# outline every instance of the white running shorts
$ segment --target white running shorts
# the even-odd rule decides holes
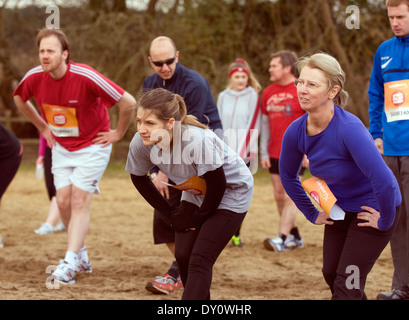
[[[109,161],[112,148],[112,144],[103,148],[99,145],[92,145],[82,149],[70,152],[57,143],[57,145],[52,148],[52,171],[54,178],[54,183],[57,190],[61,188],[72,184],[81,189],[90,193],[99,194],[100,192],[98,185],[105,171]]]

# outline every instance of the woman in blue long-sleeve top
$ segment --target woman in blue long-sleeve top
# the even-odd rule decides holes
[[[336,59],[323,53],[302,58],[299,62],[300,76],[296,83],[298,96],[301,106],[307,113],[292,123],[284,135],[279,165],[280,175],[285,190],[308,220],[315,224],[325,224],[323,251],[323,275],[331,290],[332,299],[366,299],[364,289],[367,276],[380,254],[387,244],[393,231],[393,226],[401,200],[400,190],[396,180],[379,153],[370,134],[359,119],[342,108],[346,105],[348,94],[344,90],[345,74]],[[337,203],[346,213],[344,221],[332,221],[324,211],[318,211],[302,187],[297,174],[304,154],[308,157],[311,174],[325,181],[337,199]]]

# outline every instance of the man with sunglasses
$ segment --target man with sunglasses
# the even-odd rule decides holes
[[[223,137],[222,126],[216,103],[206,79],[198,73],[178,63],[179,53],[173,40],[164,36],[159,36],[153,40],[150,46],[148,59],[155,73],[147,77],[143,84],[143,91],[151,89],[162,88],[166,89],[183,97],[186,104],[188,114],[193,115],[202,123],[206,125],[216,133],[219,137]],[[179,275],[178,267],[175,260],[174,260],[169,270],[163,277],[159,276],[153,281],[147,283],[146,289],[156,294],[168,294],[182,287]],[[174,256],[174,231],[170,225],[166,222],[161,220],[160,215],[155,209],[153,231],[155,244],[160,244],[165,243]],[[170,183],[166,175],[161,172],[156,166],[150,172],[150,176],[154,184],[161,194],[174,206],[178,206],[181,196],[181,191],[174,188],[168,188],[163,182]]]

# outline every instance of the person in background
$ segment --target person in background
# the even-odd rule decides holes
[[[0,186],[0,203],[1,205],[1,200],[6,190],[15,176],[21,163],[23,152],[23,146],[15,135],[0,123]],[[1,236],[0,235],[0,248],[4,247]]]
[[[409,92],[407,88],[409,88],[409,0],[387,0],[386,5],[391,28],[395,36],[381,44],[377,50],[374,58],[368,93],[369,99],[369,114],[370,122],[369,131],[374,139],[376,144],[386,163],[393,172],[399,184],[403,200],[396,230],[392,235],[390,243],[394,266],[394,272],[392,282],[392,291],[380,293],[377,298],[384,300],[400,300],[409,299],[409,171],[405,170],[409,167],[409,146],[407,142],[409,138]]]
[[[392,172],[387,166],[380,155],[370,134],[359,118],[343,109],[347,105],[348,93],[344,90],[345,74],[337,60],[328,54],[318,53],[301,59],[298,63],[300,75],[296,82],[298,98],[302,107],[307,113],[292,123],[284,134],[279,165],[281,179],[286,192],[309,221],[317,225],[325,225],[323,245],[323,276],[331,291],[333,300],[362,300],[367,299],[365,292],[366,279],[375,262],[389,241],[394,229],[395,216],[399,210],[401,201],[399,186]],[[334,220],[324,211],[318,209],[304,190],[299,179],[298,174],[304,155],[308,156],[310,172],[314,176],[325,181],[337,200],[336,204],[345,212],[344,220]],[[351,272],[355,275],[354,281],[350,281]]]
[[[186,106],[182,97],[162,88],[158,88],[145,93],[139,101],[136,114],[136,119],[138,130],[130,144],[126,168],[134,185],[141,195],[171,223],[175,232],[175,255],[184,288],[182,300],[201,300],[210,299],[210,290],[212,279],[213,267],[218,257],[244,219],[251,203],[254,182],[251,173],[242,159],[215,134],[193,116],[187,114]],[[145,173],[156,164],[172,181],[179,184],[193,177],[200,177],[207,187],[204,196],[182,191],[181,203],[175,207],[167,201],[148,178]]]
[[[87,65],[69,61],[69,44],[65,33],[58,29],[42,29],[37,36],[37,41],[40,65],[27,72],[14,92],[14,101],[19,109],[30,119],[52,148],[52,169],[56,191],[57,202],[62,220],[67,229],[67,249],[64,258],[51,275],[53,280],[63,284],[73,284],[76,280],[76,272],[92,272],[91,266],[85,241],[90,223],[90,208],[92,195],[101,193],[98,185],[108,164],[112,148],[112,143],[119,141],[125,134],[131,120],[136,101],[130,94],[113,82]],[[107,109],[116,104],[120,110],[116,129],[111,129],[109,115]],[[40,109],[41,116],[29,101],[33,96]]]
[[[56,198],[56,191],[55,189],[53,175],[51,171],[51,148],[47,147],[47,143],[41,133],[40,135],[39,142],[38,157],[36,161],[36,177],[40,180],[44,177],[50,204],[46,222],[41,224],[41,226],[37,229],[33,231],[37,234],[44,235],[51,234],[55,231],[65,231],[65,227],[60,218],[58,206]]]
[[[148,60],[154,72],[143,81],[143,91],[159,88],[163,88],[179,95],[183,97],[187,107],[188,114],[196,117],[200,123],[207,125],[222,138],[222,126],[217,107],[208,83],[205,78],[195,71],[184,66],[179,63],[179,53],[174,42],[170,37],[160,36],[152,40],[149,50]],[[146,289],[151,292],[157,294],[169,294],[182,287],[182,283],[180,278],[176,260],[173,261],[167,272],[162,276],[157,276],[154,281],[149,281],[146,285]],[[160,214],[155,208],[154,213],[153,230],[154,244],[166,244],[174,258],[174,230],[167,222],[162,220]],[[161,194],[175,206],[180,202],[181,193],[179,189],[169,188],[165,183],[173,183],[168,177],[155,166],[150,172],[150,178]]]
[[[249,167],[252,173],[257,172],[258,158],[258,138],[260,130],[261,108],[259,93],[261,90],[261,86],[256,78],[247,62],[239,57],[229,67],[227,88],[220,93],[217,100],[217,106],[222,123],[224,132],[224,142],[236,151]],[[242,242],[240,238],[240,227],[232,238],[232,245],[238,247],[242,247]]]
[[[294,52],[288,51],[280,51],[272,54],[269,69],[270,79],[273,83],[264,90],[262,96],[262,119],[260,143],[260,149],[261,165],[263,169],[269,169],[270,176],[274,191],[274,196],[279,214],[280,220],[278,228],[278,236],[265,238],[264,245],[266,249],[278,252],[303,247],[303,241],[296,223],[297,208],[293,202],[286,193],[281,182],[278,163],[279,163],[282,139],[285,131],[291,123],[305,113],[300,106],[294,84],[297,72],[296,66],[297,56]],[[299,172],[300,180],[303,174],[305,165],[304,163]]]

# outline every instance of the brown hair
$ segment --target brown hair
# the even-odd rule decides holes
[[[172,118],[184,125],[191,125],[205,129],[209,128],[207,126],[199,122],[195,116],[191,115],[187,115],[187,111],[185,103],[182,97],[167,90],[162,88],[158,88],[146,91],[142,95],[137,104],[137,108],[142,108],[150,110],[157,118],[165,122],[169,121]]]
[[[271,55],[271,59],[279,57],[281,59],[281,63],[283,67],[291,66],[291,73],[295,76],[297,76],[297,69],[296,65],[298,58],[297,54],[293,51],[283,50],[284,51],[279,51],[274,53]]]
[[[37,40],[37,47],[41,46],[40,45],[41,40],[48,37],[53,36],[57,37],[61,45],[63,51],[67,50],[68,51],[68,55],[66,60],[65,61],[67,64],[69,61],[69,44],[68,39],[64,32],[58,29],[43,29],[38,32],[36,40]]]
[[[385,2],[387,7],[396,7],[402,4],[406,4],[409,8],[409,0],[386,0],[386,2]]]

